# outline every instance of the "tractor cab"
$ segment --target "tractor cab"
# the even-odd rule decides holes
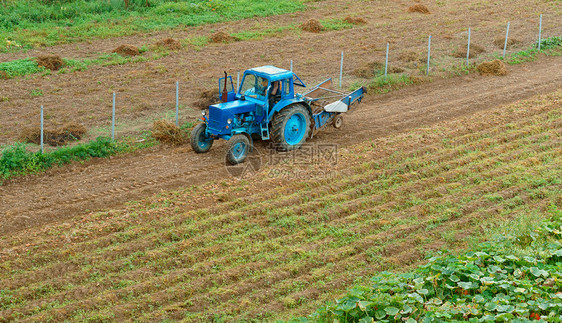
[[[272,66],[263,66],[245,71],[240,88],[238,89],[237,98],[243,98],[254,99],[270,109],[274,107],[269,105],[270,101],[269,99],[273,92],[277,92],[278,101],[295,98],[294,85],[306,86],[293,72]]]

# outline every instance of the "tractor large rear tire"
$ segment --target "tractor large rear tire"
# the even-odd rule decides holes
[[[288,151],[297,149],[301,147],[309,136],[311,125],[311,118],[308,110],[303,104],[295,104],[284,108],[273,119],[271,126],[272,139],[275,144],[277,149],[281,151]]]
[[[212,138],[208,138],[206,134],[206,123],[201,123],[194,127],[191,133],[190,140],[191,146],[193,150],[197,153],[204,153],[208,152],[211,148],[214,141]]]

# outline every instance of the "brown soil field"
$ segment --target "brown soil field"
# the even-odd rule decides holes
[[[465,62],[450,55],[465,43],[467,27],[474,28],[473,40],[486,51],[472,61],[479,64],[501,51],[493,41],[505,33],[505,22],[512,21],[510,34],[519,41],[507,49],[512,53],[526,48],[536,40],[539,13],[545,13],[544,37],[562,34],[562,10],[556,1],[444,1],[424,3],[432,14],[409,13],[414,1],[357,1],[327,0],[310,3],[310,10],[291,14],[74,44],[0,55],[0,62],[48,53],[65,58],[94,58],[127,43],[138,48],[166,39],[180,40],[196,36],[208,36],[219,30],[233,33],[300,24],[313,20],[359,17],[367,22],[346,30],[334,31],[284,33],[265,39],[212,43],[200,48],[188,45],[154,61],[110,66],[91,66],[88,70],[65,74],[33,75],[0,81],[0,145],[12,143],[21,135],[21,129],[37,125],[40,105],[44,105],[48,126],[54,129],[73,122],[88,128],[87,140],[108,132],[111,118],[111,92],[117,92],[118,136],[137,133],[175,110],[175,81],[180,81],[181,122],[192,121],[201,113],[196,105],[205,105],[223,70],[233,75],[239,70],[269,64],[287,68],[293,59],[296,72],[309,86],[338,73],[340,52],[346,50],[344,88],[365,79],[351,74],[374,62],[384,62],[385,43],[391,42],[391,66],[423,79],[427,35],[433,35],[432,51],[435,61],[429,81],[385,94],[367,96],[363,103],[345,115],[343,129],[329,128],[315,135],[310,144],[338,146],[339,158],[337,165],[296,166],[304,180],[267,176],[267,171],[276,168],[270,159],[285,158],[262,142],[255,144],[264,163],[259,174],[242,180],[231,177],[224,165],[225,141],[215,142],[209,154],[195,154],[188,145],[161,145],[129,154],[55,167],[44,173],[11,179],[0,186],[0,286],[14,294],[0,295],[0,320],[58,321],[95,319],[160,321],[164,319],[206,321],[225,314],[228,320],[285,318],[306,314],[345,291],[358,276],[367,279],[374,270],[403,269],[420,263],[425,255],[443,248],[463,248],[468,236],[498,221],[506,221],[503,208],[482,196],[494,193],[507,200],[520,195],[531,210],[543,210],[550,202],[561,206],[560,198],[542,200],[529,195],[526,185],[502,188],[501,184],[474,184],[456,180],[467,173],[457,165],[471,165],[473,172],[487,178],[508,176],[511,168],[528,167],[539,173],[559,174],[562,56],[540,56],[536,62],[508,66],[506,76],[483,76],[475,73],[453,78],[448,70]],[[462,216],[438,220],[422,205],[390,212],[409,202],[402,195],[456,205],[462,197],[446,194],[460,185],[468,185],[476,200],[463,206]],[[369,162],[391,165],[396,159],[401,161],[389,174],[401,173],[395,180],[405,186],[381,197],[363,193],[380,175]],[[443,151],[445,137],[482,154],[466,156],[452,148]],[[450,166],[424,177],[428,167],[412,164],[412,156],[422,156],[422,163]],[[302,215],[303,223],[284,223],[283,215]],[[326,169],[340,177],[317,179],[314,174]],[[271,205],[286,213],[275,215],[266,206]],[[348,224],[351,231],[328,231]],[[305,228],[309,223],[321,224],[313,232]],[[416,166],[420,171],[403,171],[402,167]],[[30,93],[37,89],[45,95],[37,98]],[[387,217],[372,217],[379,212],[389,212]],[[350,246],[345,239],[358,239]]]
[[[117,92],[118,135],[136,132],[140,129],[149,129],[153,121],[161,118],[172,111],[175,103],[175,82],[180,80],[181,121],[191,120],[200,112],[192,105],[199,99],[201,92],[217,86],[216,81],[225,69],[232,75],[247,68],[268,64],[288,68],[290,60],[294,61],[295,71],[309,85],[338,75],[341,50],[347,51],[344,64],[344,87],[349,87],[353,82],[365,80],[352,75],[352,71],[371,61],[384,62],[385,44],[391,42],[390,65],[403,70],[410,75],[423,77],[425,62],[403,62],[398,56],[405,51],[416,51],[421,58],[426,57],[428,35],[432,35],[432,79],[450,75],[445,70],[461,65],[465,60],[451,57],[451,53],[464,46],[469,25],[474,30],[472,41],[482,46],[486,52],[476,58],[475,63],[490,59],[492,54],[501,52],[494,43],[495,39],[504,35],[506,21],[511,21],[510,36],[521,41],[509,48],[508,53],[525,49],[537,40],[538,14],[544,13],[543,38],[562,34],[562,10],[555,2],[541,1],[502,1],[491,3],[482,0],[461,3],[451,0],[425,4],[433,14],[427,15],[407,12],[413,1],[358,1],[327,0],[309,3],[310,9],[292,14],[196,27],[189,27],[119,38],[107,39],[35,49],[25,53],[0,53],[0,61],[39,56],[47,52],[65,58],[95,58],[108,53],[124,44],[140,47],[154,44],[166,38],[181,40],[191,37],[208,36],[217,30],[233,33],[300,25],[311,19],[344,19],[349,16],[363,18],[368,24],[354,25],[352,29],[317,33],[299,32],[284,32],[268,38],[225,43],[209,44],[202,48],[189,45],[157,60],[113,66],[91,66],[88,70],[47,76],[35,75],[0,81],[0,145],[13,142],[19,136],[18,129],[37,123],[40,105],[44,104],[48,123],[58,127],[73,120],[91,130],[86,140],[107,132],[111,117],[111,92]],[[43,97],[32,96],[32,90],[42,90]],[[149,57],[155,53],[150,50],[141,55]]]
[[[562,199],[553,192],[559,191],[562,118],[562,91],[503,106],[480,110],[430,125],[365,140],[354,145],[342,145],[336,162],[320,162],[311,167],[293,162],[274,167],[267,166],[257,174],[244,180],[222,179],[194,186],[184,182],[180,190],[167,190],[134,202],[123,208],[99,212],[78,212],[65,219],[0,235],[0,283],[4,290],[0,302],[0,316],[6,320],[53,321],[76,320],[154,321],[183,319],[190,322],[210,321],[271,320],[308,314],[322,304],[339,296],[354,282],[366,283],[374,271],[407,269],[420,263],[424,257],[443,249],[453,250],[465,247],[469,237],[479,237],[489,228],[529,212],[545,213],[551,204],[562,206]],[[269,176],[274,169],[293,171],[299,168],[303,172],[296,178]],[[128,191],[124,189],[97,195],[99,199]],[[147,189],[146,182],[130,187]],[[220,170],[207,166],[206,172]],[[161,182],[179,179],[173,176]]]
[[[0,216],[3,220],[0,229],[0,233],[4,234],[73,216],[86,210],[97,210],[122,205],[126,202],[166,189],[198,184],[214,179],[230,177],[222,165],[226,148],[225,141],[217,141],[208,154],[195,154],[187,145],[174,148],[161,146],[129,155],[105,159],[97,159],[50,170],[45,174],[13,179],[0,186]],[[537,62],[510,67],[510,72],[507,76],[497,77],[481,76],[477,74],[415,86],[369,99],[344,116],[345,125],[340,132],[330,128],[313,136],[312,143],[338,144],[345,147],[362,141],[437,123],[464,115],[476,114],[494,107],[560,89],[562,85],[562,74],[558,73],[562,66],[562,57],[547,57]],[[259,150],[266,155],[270,153],[266,143],[257,142]]]

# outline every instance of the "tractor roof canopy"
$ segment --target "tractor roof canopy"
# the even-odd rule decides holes
[[[247,72],[267,79],[272,82],[281,80],[293,77],[293,72],[273,66],[268,65],[268,66],[257,67],[248,70]]]

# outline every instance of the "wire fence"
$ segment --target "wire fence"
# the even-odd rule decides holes
[[[119,102],[117,95],[113,91],[113,99],[111,121],[111,137],[113,141],[116,138],[115,131],[117,120],[116,107]],[[179,127],[180,111],[180,97],[179,93],[180,87],[180,82],[176,80],[175,87],[175,125]],[[427,59],[425,63],[425,74],[430,75],[431,71],[432,51],[432,35],[428,35],[427,42]],[[44,153],[44,108],[41,104],[40,113],[40,151]],[[470,66],[471,42],[471,36],[473,36],[473,30],[469,26],[468,30],[466,48],[466,65]],[[389,74],[389,58],[391,54],[391,46],[389,42],[386,43],[384,70],[384,78],[386,79]],[[341,55],[339,65],[339,86],[341,89],[343,85],[345,61],[344,63],[345,51],[341,51]],[[541,47],[543,19],[542,13],[539,17],[539,22],[536,41],[537,50],[541,51]],[[511,22],[507,21],[503,50],[501,57],[505,59],[509,41],[508,43]],[[239,89],[241,72],[238,70],[237,75],[236,88]],[[290,70],[293,72],[295,68],[293,60],[290,60],[289,65]]]

